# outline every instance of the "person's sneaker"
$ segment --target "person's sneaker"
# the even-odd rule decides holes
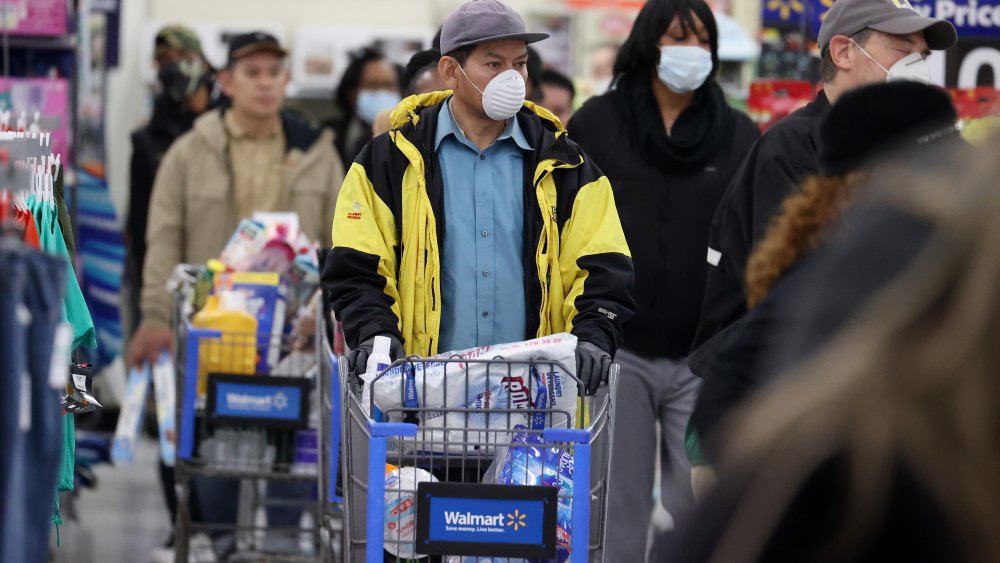
[[[150,555],[150,563],[174,563],[175,559],[175,553],[174,549],[165,547],[155,548]]]
[[[192,537],[189,543],[188,559],[190,563],[217,563],[217,559],[211,538],[207,534],[199,533]]]

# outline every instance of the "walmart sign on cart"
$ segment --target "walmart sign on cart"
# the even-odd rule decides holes
[[[507,485],[478,485],[428,482],[418,484],[417,552],[435,555],[455,555],[517,557],[536,559],[550,559],[556,556],[556,523],[557,489],[552,487],[513,486]]]

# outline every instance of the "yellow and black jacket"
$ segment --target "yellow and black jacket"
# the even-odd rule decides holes
[[[440,251],[444,234],[442,177],[433,146],[440,106],[451,92],[437,92],[406,98],[392,114],[392,131],[374,138],[358,156],[348,172],[338,200],[333,223],[333,249],[324,266],[323,285],[344,328],[347,343],[353,347],[378,334],[391,334],[401,336],[407,354],[436,355],[441,318],[440,279]],[[635,308],[631,295],[633,266],[608,180],[575,143],[570,141],[558,119],[545,109],[526,103],[515,118],[536,150],[525,156],[524,257],[527,330],[525,339],[566,331],[613,354],[623,338],[621,325]]]

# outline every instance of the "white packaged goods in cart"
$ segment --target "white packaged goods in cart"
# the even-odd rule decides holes
[[[529,425],[528,415],[515,412],[527,409],[549,410],[545,426],[568,428],[575,424],[577,407],[577,385],[574,378],[576,337],[565,333],[516,343],[487,346],[442,354],[429,359],[503,360],[512,364],[421,362],[396,366],[371,383],[375,406],[392,422],[407,421],[407,409],[421,409],[413,413],[421,429],[421,442],[434,451],[455,451],[466,451],[470,448],[459,444],[479,443],[489,451],[493,448],[485,444],[509,443],[512,433],[496,432]],[[539,386],[546,387],[546,405],[535,405],[532,400]],[[458,413],[453,409],[466,409]]]
[[[427,557],[415,553],[414,539],[416,532],[416,492],[418,483],[439,481],[433,475],[422,469],[411,467],[402,467],[387,473],[385,480],[385,517],[384,548],[393,555],[407,559]]]

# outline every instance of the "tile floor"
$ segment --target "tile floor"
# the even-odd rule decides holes
[[[136,452],[136,459],[134,465],[121,467],[102,465],[94,468],[99,480],[97,490],[86,489],[79,492],[74,502],[76,519],[70,519],[71,508],[67,506],[62,512],[66,522],[60,529],[61,546],[56,547],[53,533],[52,561],[58,563],[149,563],[154,549],[163,545],[170,533],[169,520],[162,497],[157,470],[158,445],[154,441],[147,439],[140,442]]]

